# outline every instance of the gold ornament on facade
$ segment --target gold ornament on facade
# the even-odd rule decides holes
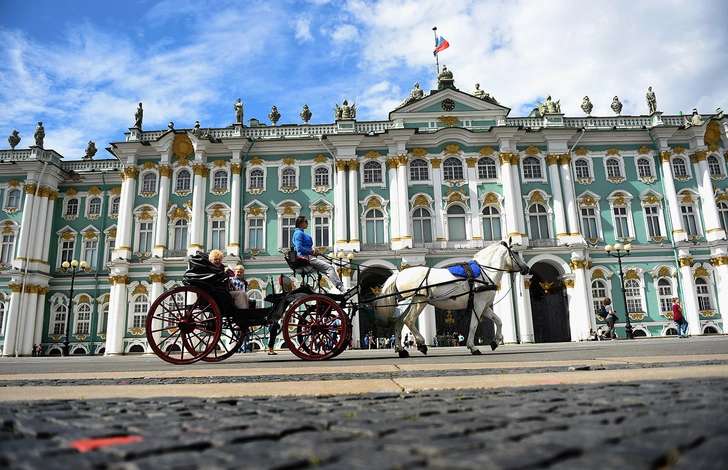
[[[604,276],[604,274],[602,270],[600,269],[595,269],[592,273],[592,278],[603,278]]]
[[[79,297],[78,302],[81,304],[88,303],[90,302],[90,298],[87,295],[83,294]]]
[[[108,236],[111,238],[116,238],[117,233],[116,229],[114,229],[109,231]]]
[[[284,158],[283,158],[282,162],[284,165],[291,166],[295,164],[295,161],[292,157],[288,156]]]
[[[37,185],[33,184],[25,184],[24,187],[25,193],[28,194],[35,195],[37,189]]]
[[[62,233],[60,237],[64,240],[71,240],[75,239],[75,237],[70,231],[66,231]]]
[[[650,149],[643,145],[642,147],[641,147],[637,150],[638,154],[643,155],[649,154],[651,150],[652,149]]]
[[[588,196],[579,200],[580,207],[581,206],[594,206],[597,204],[596,203],[595,199],[590,196]]]
[[[432,164],[433,169],[439,169],[441,165],[442,161],[442,159],[437,158],[433,158],[430,160],[431,166]]]
[[[636,270],[632,269],[629,269],[625,274],[624,278],[626,279],[624,280],[640,280],[640,278]]]
[[[256,217],[262,214],[262,211],[260,207],[256,206],[253,206],[255,207],[251,207],[247,212],[247,215]]]
[[[541,150],[538,148],[532,145],[529,145],[529,147],[525,149],[524,153],[527,155],[537,155],[541,153]]]
[[[581,147],[575,151],[576,155],[583,156],[587,155],[589,153],[587,149],[583,146]]]
[[[337,171],[346,171],[348,164],[347,166],[347,161],[343,160],[338,160],[337,162],[336,160],[335,166]]]
[[[240,163],[232,163],[230,166],[231,173],[234,175],[241,175],[242,173],[242,164]]]
[[[713,266],[717,266],[728,265],[728,256],[723,256],[719,257],[715,257],[710,259],[710,261]]]
[[[617,148],[613,147],[606,151],[606,154],[607,156],[620,155],[620,151]]]
[[[558,164],[559,159],[559,155],[557,154],[549,154],[546,158],[547,165],[551,165]]]
[[[16,293],[20,293],[22,290],[22,284],[8,284],[8,286],[11,290],[11,292]]]
[[[669,163],[670,161],[670,157],[672,156],[672,152],[670,151],[661,151],[659,155],[660,157],[660,161],[663,163]]]
[[[187,158],[185,157],[180,157],[175,163],[174,165],[177,167],[185,166],[189,166],[189,162]]]
[[[453,324],[455,321],[454,317],[451,310],[447,310],[445,315],[444,322],[447,324]]]
[[[391,158],[385,161],[389,170],[396,170],[398,166],[398,162],[396,158]]]
[[[209,169],[205,166],[201,164],[196,164],[192,166],[194,173],[197,176],[206,177],[208,173]]]
[[[165,274],[159,273],[154,273],[149,275],[150,281],[153,283],[164,283],[166,278]]]
[[[683,196],[682,203],[685,204],[690,204],[694,203],[694,201],[690,193],[685,193],[684,198]]]
[[[131,334],[135,336],[140,336],[145,334],[145,329],[143,328],[133,328],[129,330],[130,334]]]
[[[155,168],[155,164],[151,161],[145,161],[142,166],[143,169],[153,169]]]
[[[716,315],[717,313],[716,311],[710,310],[706,310],[704,311],[700,311],[699,313],[701,317],[712,317]]]
[[[41,295],[46,295],[50,292],[50,288],[49,286],[45,286],[40,289],[39,290],[38,294]]]
[[[15,179],[10,179],[12,180],[8,181],[8,186],[13,187],[19,187],[20,185],[20,184],[19,180]]]
[[[370,159],[375,159],[381,157],[381,154],[373,150],[369,150],[364,156],[365,158]]]
[[[413,205],[414,208],[419,207],[430,207],[430,204],[427,197],[425,195],[421,194],[415,198]]]
[[[564,281],[563,279],[563,284],[566,288],[573,289],[575,284],[575,280],[571,279],[565,279]]]
[[[625,198],[623,193],[622,192],[619,192],[615,193],[615,195],[616,197],[613,203],[615,205],[625,205]]]
[[[455,202],[463,202],[463,195],[458,192],[452,192],[454,193],[450,194],[448,202],[449,204]]]
[[[678,259],[678,264],[679,262],[680,267],[689,267],[692,265],[693,259],[692,257],[684,257]]]
[[[484,156],[492,156],[495,152],[495,150],[489,146],[484,146],[478,151],[479,155]]]
[[[221,159],[217,159],[213,161],[213,166],[216,168],[223,168],[227,166],[227,162],[225,160]]]
[[[676,154],[681,154],[685,152],[685,149],[680,146],[675,146],[672,151]]]
[[[249,283],[249,287],[252,289],[260,289],[261,287],[261,286],[260,282],[256,279],[252,279]]]
[[[102,194],[102,190],[96,186],[92,186],[88,191],[88,194],[93,196],[97,196],[101,194]]]
[[[109,192],[114,195],[120,195],[121,193],[121,189],[123,189],[119,186],[112,188],[111,189]]]
[[[424,157],[424,156],[428,155],[428,151],[423,148],[419,147],[414,149],[409,153],[414,157]]]
[[[539,282],[539,284],[544,292],[548,293],[551,288],[553,284],[553,282]]]
[[[531,281],[529,280],[524,280],[524,288],[528,290],[531,286]]]
[[[654,194],[650,194],[647,198],[642,201],[642,206],[649,205],[654,205],[659,203],[660,202],[659,198],[655,195]]]
[[[25,287],[25,291],[23,292],[30,294],[36,294],[39,292],[40,286],[36,285],[26,285]]]
[[[500,152],[499,157],[499,161],[501,165],[508,164],[509,164],[514,156],[512,153],[508,152]]]
[[[349,171],[355,171],[357,170],[359,165],[359,161],[357,160],[351,160],[349,161],[348,162],[348,167]]]
[[[255,156],[249,161],[249,165],[263,165],[264,161],[260,159],[259,156]]]
[[[316,157],[314,158],[314,162],[317,163],[325,163],[329,160],[322,154],[320,154]]]
[[[68,188],[64,193],[65,196],[75,196],[79,193],[78,192],[77,190],[73,188]]]
[[[568,154],[560,154],[559,157],[559,164],[564,165],[569,165],[571,160],[571,155],[567,153]]]
[[[141,284],[137,284],[133,291],[131,295],[134,296],[142,294],[144,295],[148,295],[148,291],[145,285]]]
[[[317,205],[314,210],[314,213],[326,214],[330,212],[330,210],[329,206],[322,204],[318,205]]]
[[[173,155],[179,158],[189,157],[194,155],[194,147],[190,139],[187,134],[180,134],[175,137],[173,145]]]
[[[446,144],[444,151],[444,155],[459,155],[461,154],[461,150],[458,144],[449,144],[447,146]]]
[[[541,203],[545,202],[544,197],[540,191],[534,191],[531,196],[530,201],[531,204],[536,203]]]
[[[583,269],[585,268],[587,263],[586,260],[582,259],[575,259],[570,262],[570,267],[571,265],[572,270]]]
[[[368,210],[372,208],[382,208],[382,205],[379,199],[375,197],[372,197],[369,201],[366,209]]]
[[[289,194],[294,192],[298,190],[299,189],[295,186],[285,186],[280,188],[280,191],[284,193]]]
[[[189,208],[191,211],[193,205],[191,200],[187,200],[185,203],[185,206]]]
[[[499,204],[499,200],[497,195],[493,192],[488,192],[490,193],[487,193],[484,199],[484,203],[487,204]]]
[[[441,123],[443,126],[452,127],[456,126],[460,121],[457,117],[451,116],[440,116],[438,119]]]
[[[401,154],[396,157],[398,164],[398,166],[406,166],[408,162],[409,158],[408,155],[404,154]]]
[[[85,233],[85,239],[93,239],[97,238],[98,235],[97,232],[96,232],[92,230],[87,230]]]
[[[466,158],[466,164],[468,168],[476,168],[478,159],[476,158]]]
[[[184,219],[189,221],[190,220],[190,216],[188,212],[180,207],[177,207],[174,211],[171,216],[172,219]]]
[[[285,202],[283,205],[283,209],[282,214],[285,215],[295,215],[295,211],[293,210],[294,204],[290,202]]]
[[[122,275],[116,275],[118,276],[113,276],[110,278],[112,283],[115,284],[127,284],[130,282],[130,278],[128,276]]]
[[[700,277],[710,277],[710,274],[704,266],[700,266],[695,270],[694,275],[694,279],[696,279]]]
[[[720,127],[717,121],[712,120],[706,125],[706,130],[703,137],[706,145],[713,146],[717,146],[721,140],[721,134]]]
[[[153,216],[150,213],[150,208],[148,207],[144,207],[138,217],[139,220],[153,220]]]
[[[658,277],[669,277],[671,276],[671,272],[669,268],[664,266],[658,271]]]
[[[136,179],[140,171],[136,168],[131,167],[127,167],[123,169],[123,173],[127,178]]]

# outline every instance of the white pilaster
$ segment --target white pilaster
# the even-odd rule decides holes
[[[204,229],[205,212],[204,210],[208,168],[202,164],[193,164],[194,178],[192,215],[190,226],[190,242],[188,246],[188,255],[194,255],[197,250],[204,250]]]
[[[692,156],[695,172],[698,177],[698,188],[702,204],[702,208],[706,239],[710,242],[711,241],[721,240],[726,238],[726,234],[721,225],[708,165],[706,159],[707,151],[703,150],[698,150]]]
[[[154,266],[153,271],[150,275],[151,285],[151,289],[149,299],[150,306],[154,302],[164,293],[164,285],[165,275],[159,271],[164,266]],[[161,328],[161,324],[160,320],[153,320],[153,330],[156,330],[153,334],[154,340],[158,344],[161,337],[161,331],[157,331]],[[153,352],[149,344],[147,344],[147,353]]]
[[[512,287],[512,282],[519,282],[513,278],[514,274],[508,273],[503,273],[500,283],[499,289],[496,293],[494,303],[494,313],[501,319],[503,340],[504,343],[517,343],[516,326],[516,316],[518,307],[514,307]]]
[[[334,206],[334,235],[335,239],[334,250],[336,252],[344,249],[348,242],[346,233],[347,225],[347,216],[346,203],[347,185],[346,172],[347,162],[339,159],[335,164],[334,196],[335,205]]]
[[[397,196],[399,216],[399,235],[401,239],[401,248],[412,248],[413,242],[410,231],[409,214],[409,203],[407,179],[407,169],[408,155],[402,154],[397,156]]]
[[[390,223],[389,223],[391,242],[391,249],[397,250],[402,248],[402,242],[400,232],[400,218],[401,212],[399,209],[402,202],[398,197],[397,162],[397,157],[389,157],[386,162],[388,170],[390,210],[389,211]]]
[[[232,180],[231,183],[231,208],[228,231],[228,240],[227,251],[230,256],[241,257],[240,240],[241,207],[242,193],[242,173],[243,169],[240,161],[235,159],[235,153],[231,165]]]
[[[163,165],[158,167],[160,178],[157,217],[157,222],[155,234],[155,244],[153,248],[153,255],[162,258],[167,247],[168,221],[167,209],[169,201],[171,166]]]
[[[358,160],[350,160],[348,163],[348,174],[349,182],[348,186],[349,192],[349,207],[348,211],[349,227],[349,249],[358,251],[362,248],[359,236],[360,222],[358,192],[359,187],[358,182]]]
[[[680,273],[682,280],[683,302],[684,308],[683,313],[688,323],[688,335],[700,334],[701,330],[699,316],[699,307],[694,279],[691,267],[693,260],[689,255],[689,248],[681,249],[679,257]]]
[[[129,280],[125,273],[112,276],[112,286],[110,292],[110,304],[107,331],[105,355],[118,355],[123,354],[123,341],[126,331],[126,324],[128,300],[127,297],[127,284]]]
[[[566,223],[562,198],[562,190],[558,167],[558,161],[559,155],[555,154],[551,154],[546,158],[548,167],[551,187],[553,210],[555,220],[556,232],[556,239],[562,239],[568,236],[569,234]]]
[[[11,290],[10,300],[7,305],[5,325],[3,332],[4,332],[3,356],[12,356],[16,354],[16,336],[18,335],[18,330],[21,319],[20,310],[22,284],[19,281],[21,280],[13,278],[13,283],[8,286]],[[19,349],[17,353],[20,354]]]
[[[43,332],[43,324],[45,313],[46,299],[46,295],[49,291],[49,287],[44,287],[39,290],[38,297],[35,320],[35,324],[33,330],[33,335],[32,344],[38,344],[42,342]]]
[[[43,246],[44,236],[39,234],[51,231],[43,227],[50,227],[41,225],[46,222],[48,217],[48,202],[49,188],[40,188],[38,192],[38,197],[36,197],[36,205],[37,209],[32,217],[33,231],[40,236],[34,236],[30,244],[30,261],[35,269],[40,269],[44,260],[43,255]]]
[[[571,154],[563,154],[559,156],[559,166],[562,186],[563,199],[566,215],[569,233],[573,237],[577,236],[582,239],[578,241],[583,241],[583,236],[580,228],[578,211],[574,193],[574,183],[572,179],[572,174],[570,170],[570,166]]]
[[[136,185],[136,179],[139,172],[137,168],[131,167],[127,167],[123,169],[123,178],[119,209],[119,214],[117,230],[117,239],[116,248],[114,252],[113,259],[123,258],[126,259],[131,259],[133,249],[131,244],[133,224],[132,218],[134,206],[134,196]]]
[[[38,305],[38,292],[41,286],[33,285],[26,285],[26,291],[21,302],[22,305],[21,310],[25,312],[23,316],[23,327],[20,334],[21,339],[18,345],[19,354],[23,356],[31,356],[34,342]]]
[[[48,259],[50,250],[51,235],[53,234],[52,230],[47,230],[43,230],[41,259],[48,262],[49,264],[47,268],[49,272],[52,266],[55,264],[55,260],[52,261]],[[45,221],[45,227],[53,227],[55,200],[58,194],[56,191],[50,191],[48,199],[48,203]],[[99,249],[103,249],[101,246]]]
[[[512,153],[505,151],[501,151],[500,155],[501,171],[501,179],[503,187],[504,207],[506,215],[505,234],[505,238],[514,237],[520,240],[521,236],[521,231],[518,222],[518,215],[517,208],[520,204],[519,200],[516,196],[511,169],[511,159],[515,157]]]
[[[443,179],[441,167],[442,159],[434,158],[430,160],[432,167],[433,195],[435,214],[435,233],[436,237],[435,241],[439,243],[441,247],[445,247],[446,241],[444,226],[444,215],[442,207],[442,199],[443,195],[442,188],[442,183]]]
[[[25,198],[23,206],[23,211],[16,252],[17,256],[13,262],[13,267],[17,269],[22,269],[29,260],[25,258],[31,253],[28,249],[32,234],[32,225],[31,221],[33,215],[36,211],[34,209],[36,186],[35,184],[25,184]]]
[[[471,229],[472,239],[474,242],[474,247],[481,247],[483,238],[478,195],[478,191],[477,158],[467,158],[466,161],[467,167],[467,171],[466,175],[468,187],[468,192],[471,214]]]
[[[670,163],[671,151],[661,151],[660,156],[662,171],[662,179],[665,189],[665,194],[672,224],[672,234],[675,242],[683,241],[687,241],[687,233],[685,232],[679,205],[676,189],[672,175],[672,171]]]
[[[582,341],[588,339],[590,331],[593,327],[594,323],[594,315],[589,299],[589,290],[590,286],[586,277],[586,260],[578,258],[572,258],[571,265],[573,272],[573,281],[565,280],[567,287],[567,292],[570,298],[569,303],[569,312],[571,335],[571,341]],[[569,289],[569,283],[573,286]]]
[[[722,254],[724,255],[711,259],[711,262],[715,268],[714,272],[716,284],[716,286],[726,286],[728,282],[728,255]],[[725,333],[728,329],[728,289],[724,288],[716,289],[717,297],[718,309],[722,317],[722,332]]]

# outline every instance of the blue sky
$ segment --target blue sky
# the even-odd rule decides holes
[[[233,104],[239,96],[245,104],[245,122],[254,117],[265,123],[274,104],[282,115],[279,124],[300,124],[299,112],[306,103],[313,113],[312,124],[333,122],[333,107],[346,99],[357,104],[357,120],[381,120],[407,96],[415,80],[427,91],[436,88],[433,25],[451,44],[439,59],[454,73],[456,87],[470,93],[476,83],[512,110],[510,116],[524,116],[549,93],[569,116],[584,116],[579,106],[587,94],[594,105],[593,115],[613,116],[609,105],[616,94],[624,104],[623,114],[646,114],[645,91],[653,85],[659,110],[671,115],[697,107],[703,116],[713,113],[718,106],[728,110],[728,27],[728,2],[721,0],[615,0],[600,2],[569,0],[472,1],[464,0],[385,0],[241,0],[197,1],[177,0],[22,0],[0,0],[0,138],[18,129],[23,149],[30,145],[37,120],[45,122],[45,145],[70,159],[80,159],[89,139],[105,149],[111,141],[122,141],[140,100],[145,105],[144,129],[164,129],[171,120],[177,128],[191,128],[198,119],[203,127],[226,127],[234,122]],[[100,150],[96,158],[110,154]]]

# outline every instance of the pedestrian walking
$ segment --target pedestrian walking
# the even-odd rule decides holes
[[[672,311],[673,309],[673,320],[675,321],[677,328],[677,332],[678,338],[687,338],[687,330],[688,324],[684,317],[682,312],[683,310],[679,298],[675,297],[673,300]]]
[[[610,338],[612,341],[616,340],[615,324],[618,318],[613,308],[611,298],[604,298],[604,309],[607,314],[606,321],[608,328],[606,335],[606,337]]]

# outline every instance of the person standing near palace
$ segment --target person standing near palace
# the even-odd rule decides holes
[[[298,258],[307,260],[313,268],[326,276],[340,292],[344,292],[344,286],[337,273],[335,268],[329,263],[327,263],[317,258],[321,253],[313,248],[313,238],[303,231],[308,227],[308,221],[305,216],[298,216],[295,222],[295,230],[293,236],[293,244],[297,254]]]
[[[616,340],[615,324],[617,320],[617,317],[612,305],[612,302],[610,298],[604,298],[604,307],[606,311],[607,315],[605,319],[608,327],[608,330],[605,336],[612,340]]]
[[[682,312],[682,307],[680,301],[678,297],[674,297],[673,300],[672,310],[673,312],[673,320],[675,321],[677,328],[677,332],[678,338],[687,338],[687,330],[688,324]]]

